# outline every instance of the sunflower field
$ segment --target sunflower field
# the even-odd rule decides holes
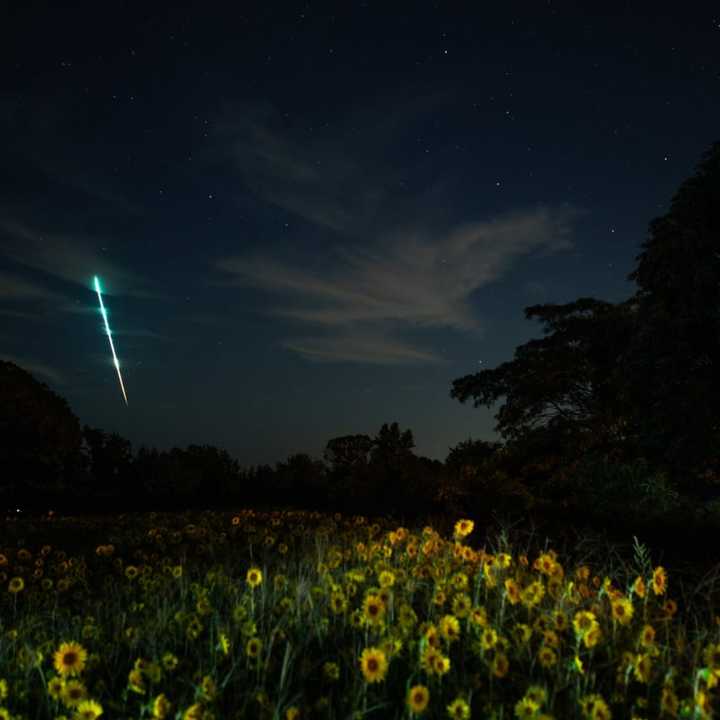
[[[671,575],[640,547],[636,561],[610,568],[560,557],[553,548],[512,547],[505,532],[482,538],[472,518],[457,519],[445,536],[431,526],[409,528],[390,520],[307,512],[247,510],[235,513],[201,512],[42,519],[0,537],[0,720],[77,720],[149,718],[181,720],[255,718],[262,720],[392,718],[585,719],[712,718],[720,703],[720,617],[706,623],[681,611],[672,595]]]

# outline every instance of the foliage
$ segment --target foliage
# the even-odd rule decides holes
[[[82,436],[79,421],[65,400],[36,379],[28,372],[11,362],[0,361],[0,467],[2,471],[0,482],[0,501],[10,506],[31,504],[39,492],[48,495],[60,492],[79,470],[82,462],[81,453]]]

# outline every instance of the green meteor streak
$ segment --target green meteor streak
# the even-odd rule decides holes
[[[97,276],[95,276],[94,281],[95,289],[97,293],[100,306],[100,310],[103,318],[112,353],[120,384],[121,390],[127,406],[128,402],[120,370],[119,362],[115,350],[107,317],[107,314],[102,299],[99,281]]]

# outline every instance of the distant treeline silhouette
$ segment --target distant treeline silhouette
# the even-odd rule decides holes
[[[360,434],[329,439],[322,460],[298,453],[275,465],[242,467],[224,449],[196,445],[164,451],[141,447],[134,456],[129,442],[116,434],[81,425],[65,401],[14,363],[0,362],[0,508],[87,511],[200,508],[230,508],[234,506],[287,507],[412,516],[435,512],[487,514],[495,510],[563,516],[579,522],[592,516],[617,524],[622,514],[638,519],[710,505],[720,489],[720,378],[717,371],[720,352],[720,142],[706,152],[694,175],[680,186],[667,213],[651,222],[635,271],[627,277],[640,287],[632,297],[618,305],[585,296],[565,305],[541,305],[525,308],[525,315],[545,322],[544,337],[517,347],[513,361],[453,380],[450,397],[489,407],[506,398],[496,416],[501,443],[469,439],[450,449],[444,462],[414,455],[413,432],[385,422],[375,436]]]

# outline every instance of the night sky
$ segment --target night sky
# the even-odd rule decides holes
[[[299,451],[320,458],[327,439],[353,433],[376,434],[385,421],[413,431],[417,454],[443,460],[451,447],[467,438],[498,440],[492,410],[449,398],[453,379],[512,360],[516,346],[543,335],[540,322],[524,318],[523,307],[541,303],[568,303],[584,295],[618,303],[638,290],[628,279],[651,219],[664,213],[680,183],[691,175],[720,128],[720,12],[708,4],[604,4],[598,17],[583,12],[575,2],[487,3],[415,3],[368,2],[200,4],[185,10],[159,9],[160,3],[99,2],[69,9],[20,2],[3,11],[0,52],[0,358],[16,362],[65,398],[81,422],[159,448],[207,443],[226,449],[244,465],[278,462]],[[125,407],[92,286],[93,275],[99,275],[129,400]]]

